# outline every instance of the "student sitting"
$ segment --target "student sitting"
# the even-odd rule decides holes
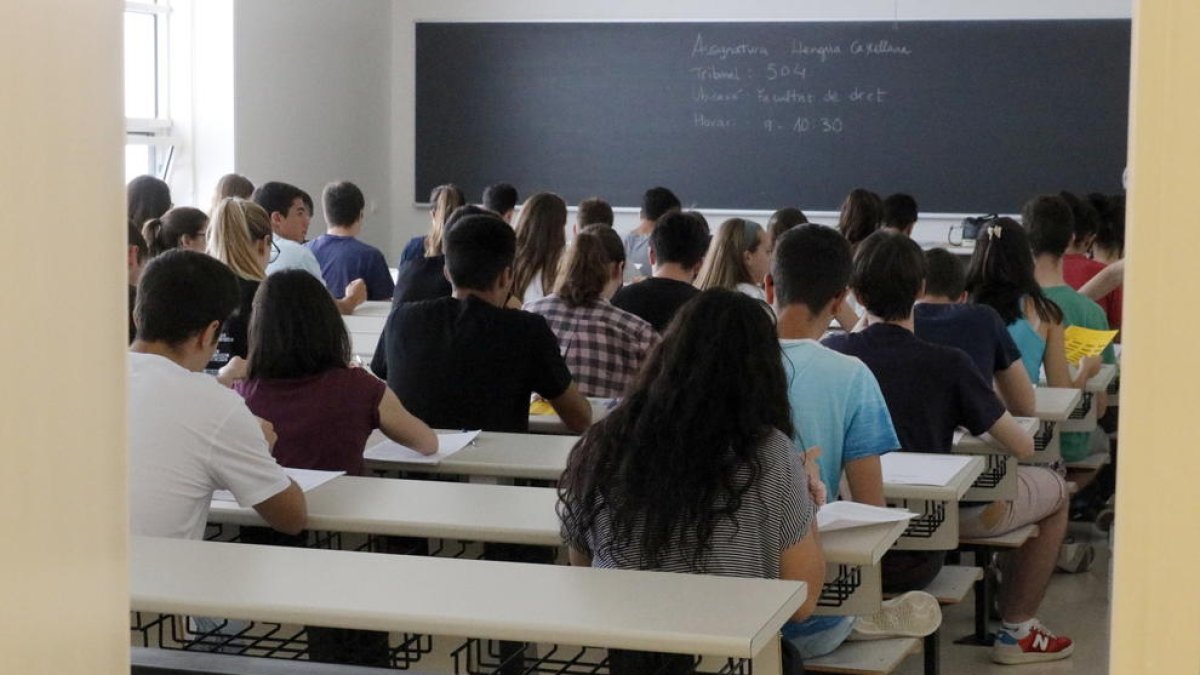
[[[918,207],[914,198],[908,194],[898,193],[887,196],[882,203],[882,211],[881,228],[900,234],[911,237],[915,224],[918,219]]]
[[[260,283],[266,276],[266,267],[276,251],[268,219],[264,210],[253,202],[236,198],[226,198],[219,203],[213,213],[208,234],[208,254],[224,263],[236,274],[240,295],[238,306],[225,323],[220,334],[218,347],[206,370],[212,374],[230,364],[236,365],[233,358],[245,359],[248,352],[247,332],[253,299]]]
[[[768,234],[771,249],[774,250],[779,239],[784,233],[795,227],[809,223],[808,217],[799,209],[794,207],[785,207],[774,212],[769,219],[766,227]]]
[[[853,251],[864,240],[878,229],[883,216],[883,206],[882,201],[876,193],[862,188],[856,188],[850,192],[841,207],[837,228],[850,244]]]
[[[487,186],[482,195],[481,204],[483,208],[497,214],[507,223],[511,224],[514,213],[519,200],[518,192],[515,187],[507,183],[500,183]]]
[[[412,238],[403,249],[398,267],[411,260],[423,257],[441,256],[443,252],[444,222],[454,210],[466,204],[465,194],[458,186],[450,184],[436,186],[430,194],[431,222],[429,234]]]
[[[556,286],[559,262],[566,245],[565,234],[567,211],[565,202],[559,197],[551,193],[538,193],[529,198],[523,207],[516,228],[516,251],[514,263],[513,297],[520,303],[534,302],[548,295]]]
[[[440,253],[433,256],[422,256],[402,263],[398,271],[395,290],[393,297],[393,305],[410,302],[448,297],[452,294],[451,285],[445,274],[445,255]],[[454,210],[446,220],[442,229],[446,230],[463,217],[474,215],[494,214],[488,210],[472,205],[464,205]]]
[[[202,253],[206,251],[206,239],[209,216],[202,211],[192,207],[176,207],[169,210],[159,218],[152,218],[143,224],[141,231],[148,248],[149,256],[155,257],[171,249],[182,248]]]
[[[544,316],[558,340],[559,348],[581,393],[585,396],[610,399],[620,397],[657,340],[656,332],[645,320],[614,306],[608,301],[622,284],[624,263],[624,250],[619,236],[610,228],[601,225],[585,228],[578,236],[564,259],[556,293],[524,306],[524,310]]]
[[[324,284],[320,266],[314,254],[304,246],[311,217],[310,204],[305,193],[297,187],[284,183],[271,181],[254,190],[252,199],[268,214],[273,235],[273,242],[279,254],[268,264],[266,271],[268,275],[287,269],[302,269]],[[355,308],[366,300],[366,286],[362,279],[354,279],[345,289],[343,297],[335,302],[340,314],[352,314]]]
[[[681,202],[670,189],[655,186],[644,193],[640,213],[640,224],[624,237],[623,242],[626,252],[626,260],[625,283],[644,279],[650,271],[653,264],[649,257],[652,235],[658,221],[667,213],[681,209]]]
[[[1098,262],[1107,267],[1123,258],[1125,221],[1124,220],[1125,200],[1123,195],[1106,196],[1099,194],[1091,194],[1088,199],[1099,214],[1099,219],[1096,236],[1091,247],[1093,261]],[[1096,301],[1105,309],[1110,329],[1120,329],[1122,325],[1123,288],[1117,287]],[[1069,273],[1065,271],[1066,280],[1074,288],[1080,291],[1090,278],[1077,285],[1078,279],[1073,279]],[[1117,335],[1118,342],[1121,336]]]
[[[278,437],[273,454],[283,466],[307,469],[343,471],[351,475],[364,475],[363,453],[368,436],[378,427],[391,439],[426,455],[437,451],[437,438],[429,427],[409,413],[384,383],[363,369],[350,367],[350,342],[344,324],[323,285],[300,270],[286,270],[267,277],[256,294],[249,332],[249,353],[246,379],[235,383],[235,388],[245,399],[248,407],[258,416],[272,422]]]
[[[128,406],[129,473],[131,532],[135,535],[202,539],[214,490],[230,489],[241,506],[253,507],[271,527],[289,534],[297,534],[307,525],[304,495],[269,454],[274,435],[269,424],[256,419],[238,396],[199,371],[211,360],[223,322],[239,304],[239,285],[233,273],[213,258],[189,251],[169,251],[151,261],[141,277],[135,314],[138,333],[129,353]]]
[[[794,227],[777,240],[771,273],[766,276],[766,294],[775,310],[797,449],[820,448],[815,459],[827,495],[836,500],[841,476],[845,474],[853,501],[885,507],[879,456],[900,447],[884,398],[872,372],[860,361],[835,352],[817,343],[846,295],[852,260],[848,242],[835,230],[817,224]],[[888,625],[887,634],[927,635],[938,628],[942,616],[936,599],[925,593],[911,592],[884,603],[883,613],[904,618],[897,623],[881,615],[856,622],[853,617],[823,616],[785,626],[784,634],[804,658],[815,658],[833,651],[857,630],[857,637],[876,636]]]
[[[758,303],[738,293],[717,289],[702,293],[683,309],[618,406],[583,437],[572,451],[559,486],[559,514],[572,565],[804,581],[811,590],[822,588],[825,562],[816,534],[815,508],[802,455],[792,450],[793,425],[788,406],[786,376],[771,320]],[[636,673],[693,673],[691,657],[613,650],[609,658],[613,675]],[[792,619],[805,620],[815,608],[819,593],[810,591]]]
[[[1029,201],[1023,210],[1022,218],[1029,233],[1035,264],[1035,277],[1048,298],[1062,310],[1064,324],[1097,330],[1108,330],[1105,313],[1096,303],[1067,285],[1063,277],[1064,253],[1073,241],[1072,213],[1067,201],[1055,196],[1041,196]],[[1084,432],[1064,432],[1061,436],[1061,453],[1065,461],[1077,461],[1091,454],[1092,434]],[[1096,395],[1097,417],[1104,416],[1105,394],[1101,392]],[[1116,362],[1111,344],[1102,355],[1102,362],[1112,364]]]
[[[649,254],[652,271],[652,278],[625,286],[615,294],[612,300],[613,305],[638,316],[647,321],[661,334],[683,304],[699,293],[693,283],[708,246],[708,237],[698,219],[677,211],[670,211],[659,219],[653,230]]]
[[[593,225],[601,225],[613,228],[614,216],[611,205],[606,201],[598,197],[591,197],[580,202],[577,208],[576,219],[573,228],[573,236],[577,236],[584,228]]]
[[[215,209],[216,205],[226,197],[235,197],[243,199],[251,199],[256,187],[247,177],[234,173],[230,173],[222,176],[216,184],[212,198],[210,212]]]
[[[742,292],[757,300],[766,301],[761,285],[770,267],[771,251],[766,231],[757,222],[736,218],[725,220],[719,228],[717,234],[711,243],[695,284],[702,290],[719,287]]]
[[[148,220],[160,218],[173,206],[169,187],[165,181],[150,175],[143,175],[134,178],[127,184],[127,217],[139,228],[143,227]]]
[[[133,223],[128,222],[127,257],[128,307],[127,309],[129,324],[129,342],[132,343],[136,334],[136,328],[134,323],[133,312],[136,302],[137,285],[143,268],[148,257],[147,245],[142,235]]]
[[[476,215],[461,219],[445,234],[446,269],[453,287],[453,297],[397,305],[388,317],[371,367],[414,414],[436,428],[471,429],[524,433],[528,431],[529,401],[533,392],[550,402],[569,429],[580,433],[591,423],[591,406],[580,394],[559,351],[557,340],[542,317],[504,307],[511,287],[515,237],[512,228],[495,216]]]
[[[1019,458],[1033,456],[1033,439],[1017,425],[968,356],[960,350],[927,343],[913,334],[912,308],[924,285],[925,259],[919,245],[904,236],[880,231],[863,242],[856,254],[850,285],[867,310],[865,325],[859,332],[827,338],[826,345],[863,360],[878,380],[903,450],[948,454],[955,429],[961,425],[976,436],[988,431],[1010,454]],[[1003,625],[992,651],[992,659],[1001,663],[1024,663],[1065,658],[1072,650],[1071,639],[1053,636],[1034,617],[1045,593],[1066,530],[1067,499],[1065,482],[1054,472],[1046,468],[1019,466],[1017,477],[1017,497],[1011,501],[960,505],[960,533],[966,537],[994,537],[1035,522],[1041,533],[1007,556],[1002,566],[999,603]],[[914,568],[908,581],[920,584],[920,571],[930,580],[937,570]]]
[[[1095,245],[1100,227],[1101,216],[1090,200],[1086,201],[1069,192],[1063,191],[1059,195],[1068,205],[1072,213],[1072,237],[1062,257],[1062,275],[1065,283],[1073,289],[1078,290],[1104,268],[1106,264],[1089,256]],[[1096,302],[1105,313],[1106,318],[1120,313],[1120,309],[1113,306],[1120,298],[1110,293]],[[1109,326],[1120,327],[1115,325],[1108,319]]]
[[[923,296],[914,308],[914,323],[916,336],[928,342],[961,349],[968,354],[985,379],[994,379],[995,389],[1008,411],[1016,416],[1031,417],[1035,415],[1036,402],[1033,387],[1017,346],[998,313],[988,305],[967,303],[965,270],[959,258],[945,249],[935,248],[925,253],[928,272]]]
[[[364,221],[365,199],[360,189],[352,183],[344,181],[328,184],[323,191],[323,201],[327,230],[325,234],[305,244],[318,260],[326,285],[335,298],[342,299],[351,288],[352,281],[361,279],[365,284],[367,301],[391,300],[394,290],[394,283],[383,254],[377,249],[358,240]]]
[[[1068,369],[1065,353],[1063,313],[1060,308],[1046,296],[1035,277],[1033,256],[1028,236],[1021,226],[1009,218],[999,218],[990,222],[980,233],[967,274],[967,290],[973,302],[988,305],[997,311],[1021,353],[1022,361],[1032,382],[1039,382],[1043,366],[1049,387],[1082,389],[1088,380],[1099,371],[1099,358],[1085,358],[1077,375],[1073,379]]]

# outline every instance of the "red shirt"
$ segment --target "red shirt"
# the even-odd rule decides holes
[[[351,476],[364,474],[363,454],[368,436],[379,426],[379,406],[387,386],[367,371],[356,368],[336,368],[314,376],[290,379],[252,380],[237,382],[235,388],[255,415],[271,422],[278,437],[272,453],[279,464],[285,467],[320,470],[344,471]]]
[[[1063,259],[1063,272],[1066,283],[1074,289],[1078,290],[1095,276],[1098,272],[1107,266],[1103,263],[1090,259],[1080,254],[1066,254]],[[1119,287],[1101,298],[1097,302],[1106,313],[1110,329],[1117,329],[1121,328],[1123,293],[1123,288]]]

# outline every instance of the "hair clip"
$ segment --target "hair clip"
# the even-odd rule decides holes
[[[995,226],[988,227],[986,231],[990,237],[996,239],[1000,239],[1002,235],[1003,230],[1002,226],[998,225],[993,225]]]

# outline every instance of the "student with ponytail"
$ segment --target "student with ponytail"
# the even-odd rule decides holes
[[[402,252],[398,267],[411,260],[423,257],[435,257],[443,255],[444,225],[451,214],[466,203],[465,193],[455,184],[443,184],[434,188],[430,195],[431,221],[430,230],[427,235],[412,238]]]
[[[658,339],[650,323],[612,305],[609,301],[622,284],[625,262],[625,251],[619,236],[611,228],[601,225],[585,227],[568,250],[560,268],[556,292],[542,299],[526,304],[523,309],[543,316],[558,340],[560,350],[573,377],[585,396],[604,398],[619,398]]]
[[[209,216],[199,209],[191,207],[177,207],[171,209],[160,217],[147,220],[141,227],[141,231],[148,247],[150,257],[155,257],[171,249],[182,248],[202,253],[206,251],[206,239]]]
[[[722,223],[710,246],[696,282],[697,287],[703,290],[720,287],[741,292],[755,299],[766,302],[762,285],[765,277],[770,270],[771,246],[767,233],[759,223],[739,218],[731,218]]]
[[[254,297],[259,285],[266,277],[266,268],[278,250],[273,244],[271,226],[266,212],[254,202],[235,197],[222,199],[214,208],[208,232],[207,251],[209,255],[221,261],[234,272],[238,282],[240,299],[238,307],[223,326],[216,351],[206,370],[211,372],[222,368],[236,357],[245,359],[248,352],[247,330]]]

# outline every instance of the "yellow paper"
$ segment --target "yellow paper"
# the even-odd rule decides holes
[[[556,414],[554,409],[548,401],[539,398],[530,402],[530,415],[552,415]]]
[[[1067,326],[1064,332],[1064,336],[1067,360],[1073,365],[1077,365],[1083,357],[1100,355],[1104,350],[1115,338],[1119,331],[1111,330],[1106,331],[1089,329],[1076,326]]]

